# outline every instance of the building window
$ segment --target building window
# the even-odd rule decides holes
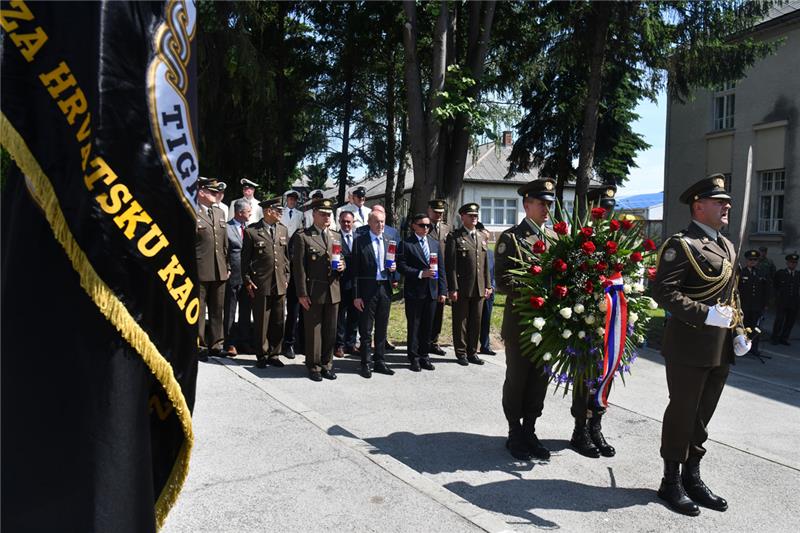
[[[759,172],[759,199],[758,232],[779,233],[783,231],[783,217],[785,178],[785,169],[778,169]]]
[[[510,226],[517,224],[517,199],[499,198],[491,198],[483,197],[481,200],[480,218],[484,225],[506,225]]]
[[[730,129],[734,128],[735,100],[735,83],[729,82],[717,88],[714,94],[714,130]]]

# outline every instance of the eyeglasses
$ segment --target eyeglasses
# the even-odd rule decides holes
[[[417,226],[423,228],[430,229],[432,226],[432,224],[416,223]]]

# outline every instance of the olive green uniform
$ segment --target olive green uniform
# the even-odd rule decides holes
[[[438,223],[433,223],[429,233],[429,237],[438,241],[440,253],[445,252],[446,238],[452,229],[450,225],[441,221]],[[442,326],[445,303],[439,303],[437,300],[431,332],[431,345],[439,345],[439,336]],[[443,257],[441,263],[444,267],[444,271],[439,274],[446,276],[447,265]]]
[[[228,246],[225,213],[218,207],[214,206],[209,208],[200,206],[198,210],[196,233],[196,254],[198,273],[198,295],[200,306],[200,312],[198,322],[198,332],[201,346],[205,346],[213,352],[219,351],[223,348],[224,331],[223,312],[225,283],[229,276],[229,266],[227,262],[227,252]],[[209,325],[209,337],[206,336],[206,304],[208,305]]]

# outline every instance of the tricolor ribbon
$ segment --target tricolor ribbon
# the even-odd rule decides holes
[[[623,290],[624,282],[620,273],[616,273],[607,279],[612,283],[605,288],[604,296],[607,307],[606,314],[604,342],[604,353],[602,373],[594,395],[596,405],[603,408],[607,407],[608,391],[612,380],[621,362],[625,347],[627,331],[627,302]]]

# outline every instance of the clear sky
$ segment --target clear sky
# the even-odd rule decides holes
[[[642,135],[647,143],[651,145],[650,149],[640,153],[636,159],[638,168],[633,168],[630,176],[624,187],[620,187],[617,194],[618,198],[628,197],[633,195],[658,192],[663,191],[665,135],[666,125],[666,93],[662,91],[659,95],[656,103],[645,100],[638,105],[636,112],[641,118],[634,123],[633,130]]]

